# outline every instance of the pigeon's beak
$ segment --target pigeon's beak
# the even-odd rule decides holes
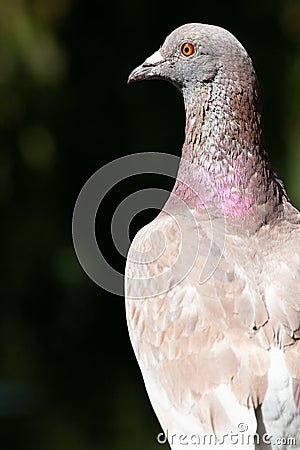
[[[133,70],[129,76],[128,81],[128,83],[134,82],[136,81],[155,78],[159,77],[159,74],[157,72],[157,66],[164,62],[164,59],[160,52],[161,51],[156,51],[156,52],[146,59],[144,63]]]

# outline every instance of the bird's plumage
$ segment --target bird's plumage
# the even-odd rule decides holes
[[[186,111],[186,135],[178,177],[171,195],[163,210],[154,221],[138,232],[130,248],[126,269],[126,309],[129,333],[151,403],[173,450],[196,447],[190,440],[192,435],[210,433],[218,438],[230,433],[242,434],[238,424],[246,424],[248,437],[260,433],[260,448],[284,449],[300,447],[300,214],[292,205],[271,167],[265,149],[262,131],[258,87],[251,61],[241,44],[227,31],[207,25],[191,24],[176,29],[167,39],[157,55],[132,72],[131,81],[146,78],[161,78],[171,81],[183,92]],[[191,60],[179,54],[182,42],[192,42],[196,50]],[[266,433],[272,435],[272,445],[263,444],[262,437]],[[228,440],[215,448],[239,448]],[[251,440],[240,448],[255,449],[255,444]],[[178,436],[188,435],[183,445]],[[286,437],[297,440],[287,442]]]

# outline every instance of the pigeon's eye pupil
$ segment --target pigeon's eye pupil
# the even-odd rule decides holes
[[[185,56],[190,56],[194,53],[195,49],[194,50],[194,45],[190,43],[184,43],[181,47],[181,53]]]

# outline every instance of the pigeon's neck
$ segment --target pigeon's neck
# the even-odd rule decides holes
[[[188,202],[191,207],[200,208],[214,208],[221,209],[226,216],[237,218],[256,216],[258,220],[264,221],[281,202],[282,188],[278,183],[271,167],[266,153],[262,130],[258,88],[254,72],[252,81],[239,79],[237,74],[233,74],[230,79],[219,74],[213,83],[201,84],[192,92],[187,89],[183,91],[186,111],[186,138],[183,146],[182,161],[179,168],[178,177],[174,190],[176,194]]]

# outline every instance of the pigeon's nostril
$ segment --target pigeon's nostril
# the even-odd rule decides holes
[[[164,60],[160,52],[161,51],[156,51],[156,52],[146,59],[144,63],[143,62],[143,66],[154,66],[162,63]]]

